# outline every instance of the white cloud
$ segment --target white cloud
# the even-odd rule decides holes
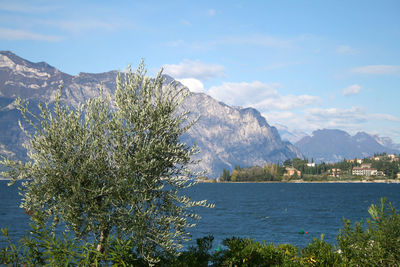
[[[360,107],[353,107],[349,109],[329,108],[328,109],[316,108],[307,109],[305,113],[306,113],[307,120],[311,122],[315,122],[325,124],[329,124],[335,126],[346,125],[356,123],[362,123],[367,121],[367,117],[364,110]]]
[[[400,70],[400,66],[392,65],[370,65],[366,66],[363,66],[351,69],[351,72],[359,74],[374,74],[378,75],[393,74],[398,73]]]
[[[179,79],[180,78],[194,78],[202,80],[203,79],[208,79],[214,77],[220,77],[224,76],[224,70],[225,70],[224,66],[217,64],[210,64],[204,63],[198,60],[194,61],[189,60],[185,59],[185,60],[178,64],[167,64],[163,66],[165,73],[170,75],[175,78]]]
[[[267,120],[269,124],[275,126],[280,125],[284,125],[291,132],[296,132],[311,133],[312,131],[321,127],[320,125],[307,121],[305,117],[301,112],[281,111],[269,111],[262,114]],[[279,127],[282,128],[282,126]]]
[[[271,110],[288,110],[317,103],[319,98],[315,96],[303,95],[298,96],[294,95],[288,95],[284,96],[280,95],[276,89],[280,87],[280,85],[276,83],[269,84],[258,81],[252,82],[243,82],[239,83],[225,82],[219,86],[213,86],[208,90],[208,94],[217,99],[225,102],[231,105],[247,106],[251,106],[262,111]]]
[[[341,45],[336,48],[336,53],[340,54],[349,55],[353,55],[357,53],[357,51],[351,47],[346,45]]]
[[[263,116],[269,120],[267,121],[282,122],[286,126],[292,122],[292,121],[297,119],[297,114],[290,111],[268,111],[270,112],[263,113]]]
[[[385,131],[381,132],[379,132],[379,135],[384,136],[390,136],[395,143],[400,144],[400,132],[397,128],[394,128],[390,129],[381,129]]]
[[[348,87],[343,89],[343,91],[342,91],[344,96],[346,96],[355,95],[359,93],[361,89],[361,86],[357,85],[359,84],[356,84],[352,85]]]
[[[384,120],[394,122],[400,122],[400,118],[392,115],[390,114],[383,114],[377,113],[375,114],[371,114],[371,117],[377,120]]]
[[[263,115],[270,124],[274,125],[278,123],[287,126],[291,129],[294,129],[309,133],[317,129],[321,129],[325,128],[332,129],[339,129],[344,130],[352,134],[361,131],[371,132],[370,130],[366,130],[367,125],[371,122],[376,121],[381,121],[383,120],[396,123],[400,122],[400,118],[389,114],[367,114],[364,109],[360,107],[353,107],[348,109],[330,108],[325,109],[323,108],[310,108],[303,111],[305,112],[277,111],[268,111],[263,113]],[[398,134],[390,133],[385,133],[387,135],[393,137],[399,137],[400,141],[400,131]],[[380,135],[384,133],[382,128],[379,132]]]
[[[267,84],[257,81],[253,82],[243,82],[237,83],[229,82],[225,82],[218,86],[213,86],[208,90],[208,94],[213,97],[219,100],[231,105],[235,105],[246,106],[253,105],[261,99],[270,98],[274,98],[280,95],[275,88],[280,85],[275,84]]]
[[[185,78],[181,79],[177,79],[177,81],[178,81],[184,85],[184,86],[188,87],[191,92],[200,92],[204,93],[205,91],[203,83],[199,80],[194,78]]]
[[[61,40],[63,39],[59,36],[49,35],[45,35],[32,32],[23,30],[9,29],[0,27],[0,39],[11,40],[30,40],[43,41],[56,42]]]
[[[208,9],[207,11],[207,15],[210,16],[215,16],[216,14],[216,10],[214,9]]]
[[[255,104],[254,105],[255,108],[263,109],[263,110],[267,109],[272,110],[278,109],[276,110],[288,110],[301,107],[307,106],[313,104],[314,104],[319,101],[319,98],[315,96],[305,95],[298,95],[300,96],[293,95],[289,95],[283,96],[279,95],[277,96],[272,98],[268,98],[261,101]]]
[[[329,121],[344,125],[354,123],[361,123],[374,120],[384,120],[394,122],[400,122],[400,118],[390,114],[377,113],[367,114],[363,108],[359,107],[353,107],[349,109],[329,108],[330,109],[313,108],[306,110],[306,115],[309,121],[322,122]]]

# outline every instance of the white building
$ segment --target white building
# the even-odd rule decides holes
[[[352,172],[353,175],[362,176],[376,176],[378,173],[377,169],[372,168],[360,167],[353,167]]]

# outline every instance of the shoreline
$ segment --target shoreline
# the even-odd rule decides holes
[[[400,180],[394,179],[390,179],[384,180],[381,179],[377,180],[343,180],[323,181],[307,181],[301,180],[281,181],[238,181],[240,182],[224,181],[222,182],[209,180],[207,181],[198,181],[198,183],[221,183],[219,184],[226,183],[235,183],[239,184],[244,183],[365,183],[363,184],[370,183],[375,183],[380,184],[384,183],[389,184],[400,184]]]
[[[365,183],[375,183],[380,184],[384,183],[389,184],[400,184],[400,179],[389,179],[367,180],[343,180],[321,181],[306,181],[302,180],[280,181],[240,181],[236,182],[228,181],[217,181],[210,179],[208,180],[199,180],[196,182],[201,183],[217,183],[221,184],[226,183],[238,184],[245,183]],[[11,181],[11,179],[5,178],[0,178],[0,181]]]

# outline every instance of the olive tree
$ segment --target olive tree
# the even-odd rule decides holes
[[[113,97],[104,95],[91,99],[75,108],[65,105],[61,99],[61,88],[52,104],[39,105],[40,115],[30,112],[28,102],[18,100],[17,105],[28,124],[35,131],[28,131],[20,124],[30,141],[27,146],[29,159],[26,163],[5,159],[1,162],[9,169],[2,175],[12,179],[11,185],[18,180],[22,180],[23,199],[21,207],[33,213],[40,212],[51,222],[64,222],[67,228],[73,231],[77,238],[89,237],[96,242],[98,251],[103,253],[105,249],[105,242],[110,235],[117,235],[133,241],[137,252],[151,265],[157,261],[157,253],[161,251],[176,252],[189,237],[188,228],[194,225],[190,219],[199,217],[187,208],[195,206],[211,206],[205,201],[193,201],[179,192],[192,184],[199,174],[191,171],[189,167],[195,163],[191,158],[199,150],[180,141],[180,136],[190,128],[195,121],[189,119],[189,112],[180,110],[180,105],[188,92],[171,85],[163,86],[162,70],[155,79],[148,78],[142,62],[135,73],[129,69],[124,75],[118,74],[116,82],[117,86]]]

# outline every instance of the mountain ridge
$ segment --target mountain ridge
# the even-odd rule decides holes
[[[189,110],[193,116],[200,116],[199,120],[182,138],[189,143],[197,143],[201,151],[198,156],[201,161],[198,168],[207,170],[209,178],[219,177],[223,168],[232,170],[236,164],[242,166],[261,165],[270,162],[283,161],[288,158],[301,157],[301,153],[291,143],[282,141],[276,128],[268,124],[265,118],[257,110],[250,108],[231,107],[203,93],[191,93],[183,103],[183,107]],[[100,73],[88,73],[82,72],[75,76],[62,72],[45,62],[34,63],[21,58],[9,51],[0,51],[0,122],[1,126],[0,139],[0,154],[6,155],[12,151],[16,151],[16,157],[21,157],[23,150],[21,145],[25,140],[17,124],[20,117],[12,104],[16,97],[24,98],[34,103],[46,101],[52,101],[60,85],[63,85],[62,100],[73,106],[88,99],[99,95],[101,86],[105,93],[112,95],[116,87],[115,78],[117,74],[116,70]],[[173,81],[177,87],[184,87],[181,83],[168,76],[164,76],[167,82]]]
[[[341,161],[345,159],[349,159],[367,157],[371,156],[375,153],[380,153],[384,152],[391,153],[400,153],[400,151],[395,147],[387,147],[383,145],[376,140],[379,137],[363,132],[358,132],[352,136],[348,133],[342,130],[336,129],[320,129],[315,131],[309,136],[305,136],[294,144],[303,154],[306,157],[310,159],[312,158],[317,162],[334,162]],[[386,141],[389,142],[387,138],[385,138]]]

